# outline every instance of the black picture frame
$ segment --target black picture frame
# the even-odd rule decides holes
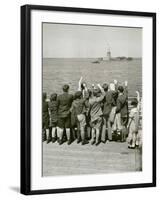
[[[101,190],[124,189],[130,188],[151,187],[156,187],[156,13],[144,12],[129,11],[113,10],[95,9],[85,8],[61,7],[54,6],[34,5],[25,5],[21,7],[21,175],[20,190],[22,194],[29,195],[39,194],[60,193],[73,192],[92,191]],[[152,66],[153,72],[152,76],[153,84],[153,92],[152,96],[153,104],[152,106],[153,110],[152,116],[153,122],[153,130],[152,134],[153,140],[153,152],[152,169],[153,167],[152,176],[152,183],[130,184],[122,185],[102,186],[86,187],[70,188],[66,188],[43,190],[31,190],[31,137],[31,75],[31,10],[60,11],[68,12],[89,13],[96,14],[98,13],[103,14],[129,16],[134,16],[151,17],[153,21],[152,34],[153,32],[153,47],[153,53],[152,51],[153,61]]]

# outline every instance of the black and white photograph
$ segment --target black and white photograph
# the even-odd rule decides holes
[[[156,74],[155,67],[155,14],[130,11],[123,11],[46,6],[27,5],[22,7],[22,29],[21,36],[22,60],[21,65],[22,89],[22,107],[21,163],[21,193],[26,194],[36,194],[87,191],[130,188],[135,187],[154,187],[156,182],[156,146],[155,83]]]
[[[42,151],[43,161],[42,176],[74,175],[112,173],[139,172],[143,170],[142,165],[143,126],[142,122],[143,114],[142,109],[143,105],[142,76],[142,28],[130,27],[103,26],[70,24],[42,23],[42,33],[43,46],[42,53],[43,64],[42,69],[43,72],[42,119],[43,146]]]
[[[1,99],[1,135],[0,196],[0,200],[44,200],[134,200],[159,200],[160,192],[160,158],[158,154],[160,150],[160,135],[157,130],[160,129],[160,96],[158,87],[160,83],[160,69],[157,64],[160,60],[157,52],[160,52],[159,43],[160,23],[157,23],[160,15],[159,1],[117,0],[108,1],[104,0],[82,0],[78,1],[68,0],[60,0],[48,1],[40,0],[18,1],[4,0],[1,5],[1,35],[0,39],[1,57]]]

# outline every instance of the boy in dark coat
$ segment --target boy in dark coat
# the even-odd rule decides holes
[[[71,143],[71,135],[70,131],[71,123],[70,109],[72,104],[73,99],[73,95],[69,94],[69,85],[64,85],[63,88],[63,94],[59,95],[57,99],[58,107],[58,127],[57,132],[59,140],[58,139],[59,143],[60,144],[64,143],[62,142],[64,129],[66,130],[67,139],[68,141],[68,145],[72,144]]]
[[[116,113],[119,114],[120,114],[120,123],[118,124],[121,124],[121,130],[117,130],[121,132],[122,136],[121,141],[123,142],[125,140],[125,136],[127,131],[126,126],[127,128],[128,118],[128,97],[127,82],[125,82],[125,89],[123,86],[119,86],[118,89],[119,94],[117,100],[117,104]]]
[[[106,140],[106,133],[105,129],[107,125],[108,129],[108,140],[111,141],[112,141],[112,125],[114,121],[114,112],[116,104],[116,102],[118,94],[117,89],[116,91],[117,82],[118,81],[114,80],[114,83],[110,83],[109,87],[108,89],[108,85],[104,84],[103,87],[105,91],[105,95],[103,109],[103,123],[101,139],[101,140],[104,144]]]
[[[49,105],[50,119],[50,125],[52,133],[52,142],[55,142],[56,140],[56,130],[58,118],[57,113],[58,107],[57,98],[57,94],[55,93],[53,94],[51,94],[50,99]]]
[[[48,106],[48,102],[46,101],[47,95],[46,93],[43,93],[42,102],[42,124],[43,134],[45,134],[44,138],[46,138],[47,142],[48,144],[50,140],[49,135],[49,115]]]

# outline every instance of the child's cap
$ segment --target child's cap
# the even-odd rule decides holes
[[[104,90],[104,91],[108,91],[108,84],[106,83],[104,83],[102,87]]]
[[[56,92],[55,94],[54,92],[52,95],[51,93],[50,100],[52,101],[56,100],[57,96]]]
[[[123,86],[120,85],[118,88],[118,90],[122,93],[124,90]]]
[[[135,97],[131,102],[132,107],[133,106],[137,106],[138,102],[138,101]]]
[[[47,97],[47,93],[45,92],[43,92],[43,99],[44,101]]]
[[[69,85],[65,84],[62,89],[63,89],[63,91],[67,92],[69,89]]]
[[[76,93],[75,91],[75,99],[80,98],[82,96],[82,92],[81,91],[77,91]]]

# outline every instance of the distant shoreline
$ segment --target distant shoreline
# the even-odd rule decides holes
[[[61,57],[43,57],[43,59],[67,59],[65,60],[69,59],[67,60],[72,59],[77,60],[81,59],[86,60],[91,60],[98,59],[101,57],[90,57],[86,58],[82,57],[69,57],[71,58],[67,57],[68,58],[63,57],[59,58]],[[142,59],[142,57],[132,57],[133,60]],[[118,57],[114,57],[112,58],[110,59],[113,60],[114,60]]]

